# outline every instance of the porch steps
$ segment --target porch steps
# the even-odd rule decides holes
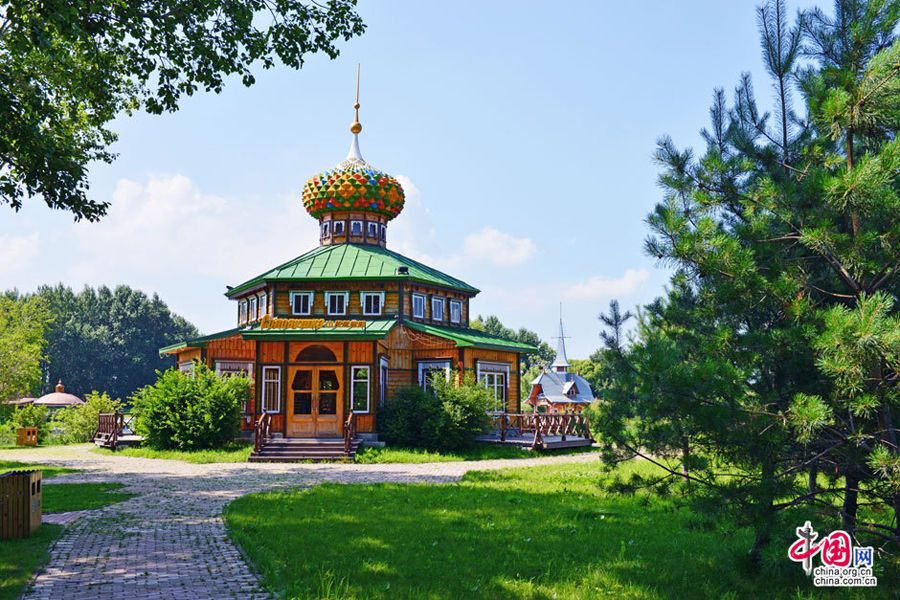
[[[292,462],[309,461],[313,462],[332,461],[353,461],[360,444],[360,439],[354,439],[351,443],[349,457],[344,451],[344,438],[284,438],[270,440],[257,452],[250,453],[249,462]]]

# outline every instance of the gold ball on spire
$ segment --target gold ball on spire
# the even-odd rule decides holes
[[[362,130],[362,125],[358,121],[354,121],[351,125],[350,129],[352,133],[357,134],[361,132]]]

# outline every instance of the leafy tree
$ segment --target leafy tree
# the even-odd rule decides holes
[[[15,291],[0,296],[0,404],[32,394],[39,388],[41,377],[40,365],[46,345],[45,335],[52,319],[46,304],[42,299],[21,297]]]
[[[248,379],[242,376],[231,376],[221,377],[198,360],[192,373],[186,374],[174,368],[160,373],[156,383],[140,389],[132,397],[134,409],[136,432],[143,436],[147,445],[155,449],[190,450],[215,449],[233,441],[240,428],[240,406],[251,398],[251,385]]]
[[[840,517],[844,528],[865,539],[862,543],[900,541],[900,497],[894,470],[897,462],[894,341],[889,332],[894,327],[900,265],[900,140],[900,45],[893,40],[900,13],[900,2],[887,0],[836,0],[834,19],[815,9],[788,23],[783,2],[771,0],[758,12],[763,58],[775,89],[776,123],[758,109],[749,75],[742,76],[730,106],[722,90],[715,90],[703,155],[678,150],[669,138],[661,138],[657,152],[665,198],[647,219],[652,233],[646,244],[647,253],[676,268],[667,296],[644,308],[634,345],[623,349],[612,325],[605,341],[609,357],[619,357],[615,370],[615,393],[591,412],[597,429],[607,438],[609,454],[647,451],[674,476],[682,476],[698,489],[693,498],[710,510],[731,512],[737,522],[752,524],[757,535],[750,555],[758,561],[781,511],[802,507]],[[805,116],[794,115],[790,93],[794,84],[805,100]],[[815,485],[822,466],[832,473],[825,488]],[[811,65],[801,69],[796,57],[804,49]],[[865,522],[858,519],[860,506],[872,507]],[[797,476],[806,470],[810,484],[802,487]],[[840,493],[844,500],[837,509],[831,500]],[[893,518],[878,517],[885,508]]]
[[[552,363],[557,353],[534,332],[525,328],[520,328],[517,332],[504,326],[496,316],[492,315],[484,320],[480,314],[476,319],[470,322],[470,327],[508,340],[535,345],[539,350],[536,355],[522,355],[523,369],[528,370],[537,365]]]
[[[238,76],[246,87],[256,82],[251,67],[271,68],[278,60],[293,68],[300,68],[308,54],[322,52],[335,59],[339,52],[335,42],[362,34],[365,27],[355,10],[355,0],[330,0],[326,3],[293,0],[247,0],[240,2],[201,0],[178,2],[166,0],[67,2],[30,2],[20,0],[0,4],[0,201],[18,211],[25,197],[41,195],[49,207],[71,211],[77,219],[97,220],[105,214],[109,204],[88,198],[88,164],[93,161],[112,162],[116,156],[107,149],[117,136],[107,126],[117,115],[143,109],[154,114],[177,110],[181,98],[199,90],[221,92],[228,76]]]
[[[114,413],[122,410],[123,406],[121,401],[117,399],[111,399],[108,394],[94,391],[84,397],[85,404],[66,407],[58,410],[54,416],[53,424],[62,428],[64,432],[61,437],[66,443],[78,443],[90,441],[98,426],[98,414],[103,413]]]
[[[50,424],[48,420],[49,415],[49,411],[48,407],[29,404],[16,408],[12,420],[15,428],[29,428],[33,427],[38,429],[38,442],[45,442],[49,436],[50,430]]]
[[[172,313],[156,294],[150,297],[140,291],[121,285],[112,290],[104,286],[95,289],[88,287],[78,293],[60,284],[54,287],[46,286],[39,288],[36,294],[47,306],[55,320],[48,334],[47,360],[42,366],[45,386],[62,379],[70,393],[78,395],[94,390],[103,390],[114,398],[128,398],[136,389],[154,382],[157,371],[171,366],[171,359],[159,357],[158,348],[198,335],[196,328],[181,317]]]

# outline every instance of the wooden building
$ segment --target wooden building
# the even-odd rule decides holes
[[[431,373],[471,372],[492,392],[495,412],[520,412],[519,383],[521,354],[537,350],[529,345],[512,342],[469,328],[470,302],[480,291],[462,281],[388,249],[388,226],[404,207],[404,194],[400,182],[363,161],[357,140],[361,128],[357,117],[350,129],[353,135],[349,156],[339,165],[309,179],[303,190],[303,205],[319,223],[319,247],[228,290],[225,296],[236,304],[237,327],[162,348],[159,353],[174,356],[180,369],[189,370],[197,359],[221,373],[243,373],[254,381],[254,399],[244,407],[242,427],[259,431],[264,419],[272,438],[334,438],[344,435],[351,416],[353,430],[364,436],[377,436],[377,412],[402,385],[427,386]]]
[[[594,396],[589,382],[578,373],[568,372],[571,366],[568,362],[565,348],[563,324],[560,318],[557,355],[549,370],[545,368],[540,375],[531,382],[532,388],[526,403],[532,405],[536,412],[559,413],[578,413],[592,402]]]

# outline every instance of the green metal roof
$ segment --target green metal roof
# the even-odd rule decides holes
[[[225,331],[184,341],[161,348],[158,351],[160,355],[166,354],[187,348],[202,348],[206,346],[206,342],[233,336],[239,334],[243,328],[234,328]]]
[[[340,244],[328,246],[321,246],[235,287],[226,293],[226,297],[232,297],[242,292],[265,282],[279,281],[340,280],[408,280],[460,290],[475,294],[481,291],[466,283],[404,256],[381,247],[350,244]],[[408,267],[409,275],[397,275],[397,269],[400,265]]]
[[[243,331],[241,338],[255,340],[271,341],[305,339],[324,339],[331,338],[362,340],[383,339],[398,321],[395,319],[366,321],[366,328],[338,327],[318,329],[263,329],[256,327]]]
[[[529,344],[509,340],[481,331],[473,329],[461,329],[418,322],[404,321],[403,325],[416,330],[454,341],[458,347],[469,347],[490,348],[525,353],[538,353],[538,348]]]

